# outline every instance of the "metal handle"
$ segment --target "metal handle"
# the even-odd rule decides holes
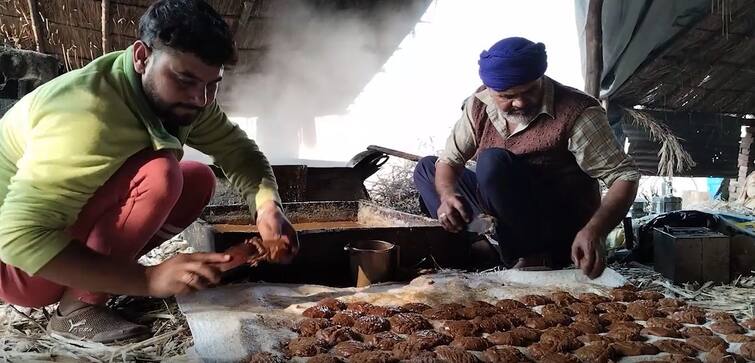
[[[375,145],[371,145],[366,148],[370,150],[382,152],[389,155],[394,156],[408,160],[417,162],[422,158],[417,155],[404,152],[397,150],[384,147]]]

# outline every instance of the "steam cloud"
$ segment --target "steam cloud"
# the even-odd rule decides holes
[[[242,77],[236,76],[223,96],[232,116],[258,117],[256,140],[263,150],[274,163],[289,162],[298,158],[300,146],[314,147],[317,143],[314,117],[346,113],[347,108],[389,57],[403,38],[411,30],[429,1],[411,0],[378,2],[369,9],[345,10],[331,6],[313,5],[312,1],[294,0],[276,0],[277,15],[265,32],[263,42],[267,46],[258,68]]]

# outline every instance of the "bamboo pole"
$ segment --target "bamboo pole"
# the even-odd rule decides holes
[[[31,21],[33,32],[37,52],[45,53],[44,39],[41,27],[42,19],[39,12],[37,0],[27,0],[28,5],[30,13]]]
[[[603,68],[602,49],[602,10],[603,0],[590,0],[589,2],[586,22],[585,27],[586,57],[585,74],[585,92],[594,97],[598,98],[600,90],[600,82]]]
[[[111,47],[110,41],[111,29],[110,17],[111,11],[111,0],[101,0],[101,5],[102,11],[101,18],[102,40],[102,54],[105,54],[109,52]]]

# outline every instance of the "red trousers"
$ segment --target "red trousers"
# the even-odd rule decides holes
[[[183,230],[194,221],[209,202],[214,192],[215,178],[210,168],[202,163],[188,161],[180,162],[168,151],[145,150],[132,156],[93,196],[81,211],[76,222],[67,231],[73,239],[84,242],[89,248],[102,254],[133,261],[142,255]],[[0,262],[0,299],[12,304],[30,307],[40,307],[58,302],[67,288],[38,277],[33,277],[14,267]],[[104,304],[110,295],[104,293],[74,289],[75,293],[81,301],[92,304]]]

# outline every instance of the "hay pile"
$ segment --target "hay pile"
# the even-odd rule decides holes
[[[111,300],[108,305],[132,321],[152,327],[152,338],[138,342],[126,342],[108,345],[98,343],[79,341],[47,333],[45,328],[56,306],[50,306],[43,309],[20,308],[0,302],[0,361],[20,362],[37,361],[75,361],[92,362],[109,361],[122,362],[145,361],[163,361],[168,358],[184,355],[187,349],[193,345],[193,340],[184,316],[180,312],[174,299],[158,299],[119,297]],[[188,243],[178,237],[165,243],[142,258],[139,262],[147,265],[154,265],[177,253],[190,251]]]
[[[166,242],[144,255],[138,260],[139,264],[146,266],[154,266],[179,253],[191,253],[195,251],[180,235]]]
[[[419,199],[419,194],[414,186],[413,179],[413,173],[417,163],[406,160],[392,160],[381,168],[379,172],[365,182],[367,189],[372,200],[376,203],[382,206],[400,211],[417,215],[421,214]]]
[[[187,349],[193,342],[184,318],[178,313],[178,309],[174,300],[144,300],[130,304],[164,304],[150,309],[134,311],[133,321],[152,326],[153,336],[145,341],[109,345],[75,340],[47,333],[44,328],[54,308],[28,310],[16,308],[10,305],[3,305],[0,311],[0,339],[1,343],[0,360],[5,361],[26,362],[32,360],[57,361],[63,358],[81,361],[159,361],[185,353]],[[120,309],[127,307],[123,305]]]
[[[755,210],[748,208],[743,204],[736,201],[708,200],[688,205],[685,209],[702,211],[707,213],[716,214],[728,213],[729,214],[738,214],[748,216],[755,216]]]
[[[613,265],[612,268],[627,278],[640,288],[658,291],[684,300],[693,304],[707,309],[727,311],[733,314],[740,319],[755,317],[755,276],[740,276],[728,284],[714,285],[711,281],[703,284],[691,283],[676,285],[649,267],[634,262],[626,265]]]

